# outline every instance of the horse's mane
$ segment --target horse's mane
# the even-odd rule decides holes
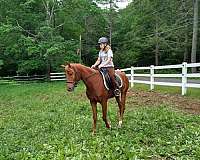
[[[80,63],[73,63],[69,64],[73,67],[74,67],[78,69],[82,68],[83,69],[87,69],[89,71],[93,72],[97,72],[98,74],[98,70],[93,69]]]

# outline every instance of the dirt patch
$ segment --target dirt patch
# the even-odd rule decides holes
[[[188,113],[195,114],[200,114],[200,100],[188,97],[184,97],[180,95],[176,95],[160,93],[156,92],[148,91],[144,91],[130,90],[128,93],[127,104],[128,106],[132,105],[130,106],[152,106],[167,105],[178,108],[178,109]]]

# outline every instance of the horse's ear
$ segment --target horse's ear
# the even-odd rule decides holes
[[[65,66],[71,67],[70,62],[65,62]]]
[[[65,65],[59,65],[64,68],[65,68]]]
[[[64,63],[67,65],[65,66],[69,66],[67,67],[71,68],[71,64],[68,62]]]

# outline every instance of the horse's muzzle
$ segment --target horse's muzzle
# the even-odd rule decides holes
[[[66,90],[69,92],[70,92],[74,91],[74,87],[71,87]]]
[[[74,91],[75,87],[77,87],[78,83],[79,82],[75,82],[75,83],[70,84],[72,83],[68,83],[67,87],[67,91],[71,92]]]

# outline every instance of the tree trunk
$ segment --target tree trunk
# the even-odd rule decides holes
[[[194,7],[194,12],[193,27],[193,33],[192,48],[191,59],[191,63],[196,63],[196,56],[197,46],[197,42],[198,26],[198,0],[194,0],[194,5],[193,3]],[[192,73],[195,73],[196,72],[196,68],[192,68]]]
[[[159,64],[159,45],[160,44],[156,43],[155,56],[155,65],[158,66]]]
[[[54,17],[55,11],[55,9],[56,1],[53,0],[52,4],[50,4],[50,1],[47,1],[43,0],[42,3],[43,1],[43,5],[45,9],[46,13],[46,24],[49,28],[50,27],[54,26],[54,19],[52,19],[56,17]]]
[[[47,0],[46,5],[46,22],[47,26],[50,26],[50,13],[49,2]]]
[[[112,2],[113,4],[112,0],[109,1],[110,5],[110,9],[109,20],[110,21],[109,26],[109,32],[110,36],[109,34],[110,43],[110,47],[112,43]]]
[[[156,30],[155,33],[156,31],[155,36],[156,40],[155,53],[155,65],[158,66],[159,64],[159,37],[158,33],[159,35],[158,30],[158,19],[157,18],[158,18],[156,15]]]
[[[87,54],[85,55],[89,54],[89,45],[88,47],[89,43],[89,36],[88,32],[89,30],[88,21],[87,21],[89,18],[89,16],[86,16],[85,19],[85,33],[84,34],[85,38],[84,36],[85,42],[85,43],[84,47],[85,45],[84,50],[84,54]]]
[[[186,30],[185,33],[185,38],[184,51],[184,57],[183,61],[186,62],[188,62],[188,34]]]
[[[184,53],[183,62],[188,62],[188,56],[189,54],[188,51],[189,53],[188,48],[188,40],[189,42],[188,38],[189,40],[188,33],[188,27],[187,25],[184,29],[185,38],[184,45]],[[188,11],[186,3],[187,0],[182,0],[182,7],[183,5],[182,16],[184,17],[184,21],[186,25],[188,22]]]

